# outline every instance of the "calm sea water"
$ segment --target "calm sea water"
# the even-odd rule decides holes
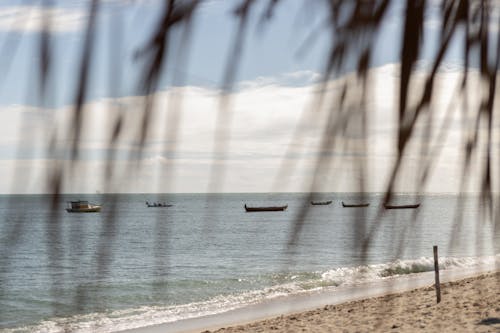
[[[356,201],[354,194],[323,194],[316,195],[317,200],[334,200],[329,206],[310,206],[299,229],[294,229],[297,217],[304,205],[309,205],[305,194],[229,194],[213,195],[191,194],[163,195],[67,195],[59,199],[59,209],[53,210],[50,196],[0,196],[0,243],[2,254],[0,258],[0,332],[57,332],[65,330],[87,332],[109,332],[220,312],[261,301],[267,298],[399,275],[433,270],[432,245],[439,245],[442,268],[469,267],[498,260],[500,249],[500,234],[493,224],[482,222],[477,198],[468,198],[461,208],[462,219],[456,215],[457,197],[444,195],[427,196],[416,199],[410,196],[399,195],[395,201],[402,203],[422,202],[419,210],[388,210],[377,220],[382,196],[375,194],[367,196],[370,208],[342,208],[340,201]],[[103,212],[96,214],[71,214],[64,211],[65,201],[83,199],[103,204]],[[243,207],[245,203],[252,205],[289,205],[285,212],[246,213]],[[145,201],[168,202],[174,206],[167,208],[146,208]],[[299,231],[294,243],[290,243],[294,230]],[[363,241],[371,234],[370,243]]]

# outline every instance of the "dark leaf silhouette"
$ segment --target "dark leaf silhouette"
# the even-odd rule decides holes
[[[367,1],[363,0],[324,0],[315,2],[306,0],[304,4],[320,11],[327,7],[327,21],[318,26],[301,26],[307,36],[300,49],[289,52],[303,56],[320,34],[326,34],[330,43],[326,53],[322,55],[322,75],[309,111],[313,113],[325,109],[328,113],[317,149],[325,154],[317,154],[309,183],[303,186],[307,194],[290,227],[286,252],[292,253],[304,231],[314,195],[321,187],[322,180],[343,158],[327,154],[334,152],[352,153],[353,145],[340,139],[352,136],[359,138],[358,154],[365,157],[369,149],[368,127],[370,120],[368,101],[373,87],[370,81],[380,29],[392,14],[391,9],[402,7],[397,60],[399,71],[397,91],[397,135],[393,142],[396,153],[384,191],[382,202],[391,202],[404,170],[409,145],[418,142],[422,157],[418,163],[415,196],[422,194],[439,162],[443,143],[449,133],[451,120],[457,115],[464,120],[460,191],[466,192],[471,175],[480,176],[480,203],[486,221],[493,221],[496,233],[500,226],[499,199],[493,192],[499,188],[496,119],[497,78],[500,62],[500,33],[490,27],[499,24],[490,9],[499,5],[489,1],[442,1],[438,11],[439,30],[435,51],[424,74],[424,83],[420,88],[415,85],[415,73],[424,55],[424,45],[431,38],[426,31],[426,16],[433,7],[433,1],[419,0],[398,1],[394,0]],[[187,59],[197,12],[207,2],[200,0],[169,0],[164,2],[157,23],[134,53],[134,65],[140,74],[131,95],[141,96],[142,104],[132,111],[138,114],[134,140],[135,148],[127,156],[130,163],[123,175],[115,168],[120,140],[126,135],[125,112],[130,111],[127,106],[118,105],[117,117],[112,117],[103,170],[105,191],[111,191],[115,184],[134,177],[135,167],[139,168],[158,106],[158,92],[163,89],[161,77],[172,76],[173,86],[182,86],[189,66]],[[61,229],[59,212],[62,191],[76,174],[76,165],[82,158],[82,136],[85,126],[92,70],[98,47],[98,18],[107,1],[90,0],[77,71],[73,73],[75,88],[69,128],[52,127],[47,129],[52,141],[48,144],[47,155],[56,162],[46,175],[53,213],[45,225],[48,244],[59,243],[64,234]],[[214,134],[214,154],[226,155],[231,137],[232,95],[236,90],[245,51],[254,52],[247,43],[252,17],[258,17],[259,33],[263,34],[283,7],[280,0],[243,0],[234,2],[233,18],[237,23],[229,48],[221,77],[218,109]],[[453,90],[453,99],[446,109],[443,125],[434,130],[433,116],[438,112],[431,106],[437,95],[436,82],[455,39],[463,45],[460,82]],[[51,81],[58,65],[53,58],[52,16],[47,14],[43,19],[38,45],[38,104],[47,107],[57,86]],[[100,75],[108,76],[110,98],[120,97],[125,61],[120,60],[127,42],[123,20],[116,15],[111,31],[109,71]],[[114,254],[109,250],[119,229],[117,203],[113,202],[109,207],[113,219],[100,227],[95,260],[96,279],[105,278]],[[159,216],[154,226],[155,272],[167,285],[169,268],[169,239],[175,235],[165,218]],[[369,226],[364,212],[357,213],[352,227],[357,240],[349,245],[359,253],[367,254],[376,235],[380,231],[384,210],[380,207],[375,223]],[[170,158],[175,154],[178,129],[182,115],[182,94],[178,94],[167,103],[168,115],[162,127],[166,144],[163,149]],[[368,197],[366,180],[373,176],[362,161],[354,166],[360,203]],[[219,192],[225,179],[225,165],[212,162],[207,192]],[[22,218],[8,233],[7,242],[0,245],[1,252],[10,256],[27,221]],[[18,51],[19,40],[14,41],[7,37],[0,45],[1,50],[0,61],[8,67]],[[479,106],[472,106],[469,99],[471,70],[478,70],[480,84],[486,89],[481,93]],[[84,286],[79,286],[73,297],[74,305],[84,308],[91,298]],[[57,266],[65,256],[62,249],[48,246],[49,264]],[[288,179],[296,166],[293,162],[281,165],[277,182]],[[174,176],[172,163],[161,169],[162,185],[168,184]],[[292,154],[291,144],[301,141],[300,122],[284,155],[286,161]],[[356,78],[342,81],[336,93],[332,93],[331,83],[352,71]],[[463,218],[459,207],[451,239],[460,233]],[[61,277],[52,274],[52,292],[57,296]],[[400,239],[397,248],[398,253],[403,253],[404,239]],[[10,267],[6,258],[6,268],[0,272],[0,282]],[[162,283],[151,294],[166,292]],[[175,43],[173,33],[180,33],[182,43]],[[423,121],[428,125],[423,136],[419,131]],[[49,7],[54,4],[49,0],[41,2]],[[0,302],[4,291],[0,283]],[[412,223],[418,223],[416,212]],[[458,207],[465,201],[460,196]],[[486,139],[481,137],[485,128]],[[167,66],[176,60],[175,66]]]

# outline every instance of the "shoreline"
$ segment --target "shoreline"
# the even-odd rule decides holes
[[[344,303],[337,305],[327,305],[322,308],[272,318],[241,325],[220,328],[213,331],[204,331],[204,333],[267,332],[317,332],[321,333],[334,332],[438,332],[500,332],[500,294],[499,290],[500,280],[500,271],[497,271],[441,284],[442,296],[442,302],[436,305],[435,290],[432,286]]]
[[[381,280],[380,281],[349,286],[324,289],[301,294],[273,298],[260,303],[213,315],[181,320],[175,322],[119,331],[123,333],[148,333],[173,332],[178,333],[211,332],[231,332],[280,331],[284,332],[305,331],[324,332],[345,330],[347,332],[373,330],[374,326],[358,327],[355,320],[350,325],[334,326],[335,322],[340,322],[350,314],[336,315],[332,312],[339,311],[346,307],[355,308],[361,306],[364,311],[354,311],[354,315],[359,317],[359,322],[366,322],[365,315],[367,304],[377,303],[375,310],[397,299],[401,301],[399,308],[405,303],[403,299],[414,301],[426,300],[424,306],[427,310],[436,308],[434,285],[434,272],[425,272]],[[465,285],[470,287],[470,280],[483,284],[486,276],[488,286],[493,283],[489,280],[494,279],[493,287],[494,295],[489,295],[500,305],[500,296],[497,291],[500,285],[500,270],[490,267],[483,270],[444,270],[440,271],[443,300],[437,307],[447,302],[448,294],[458,292],[453,290],[458,286]],[[483,325],[481,332],[491,332],[500,330],[500,323],[490,325]],[[490,310],[494,322],[500,316],[500,306],[498,306]],[[323,324],[325,329],[315,326],[314,322],[321,323],[324,316],[334,318]],[[371,318],[371,322],[377,321],[385,313],[379,313]],[[467,297],[473,299],[475,294],[473,289],[467,291]],[[303,320],[314,321],[303,327]],[[380,332],[394,329],[392,327],[385,327]],[[400,328],[405,325],[395,323],[396,328]],[[412,326],[413,330],[422,328]]]

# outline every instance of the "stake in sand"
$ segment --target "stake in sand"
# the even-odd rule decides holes
[[[434,259],[435,277],[435,281],[436,297],[437,303],[440,303],[441,299],[440,287],[439,274],[438,255],[438,246],[434,245],[433,247]]]

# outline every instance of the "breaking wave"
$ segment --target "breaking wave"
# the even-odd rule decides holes
[[[432,258],[423,257],[415,260],[398,260],[389,263],[349,267],[341,267],[322,272],[305,272],[265,275],[266,280],[273,285],[257,290],[243,291],[239,293],[228,295],[221,295],[205,301],[179,305],[163,306],[145,306],[137,308],[79,315],[63,318],[54,318],[43,321],[35,325],[0,330],[1,333],[40,332],[54,333],[59,332],[112,332],[171,322],[224,312],[278,297],[304,293],[325,288],[334,288],[339,286],[352,285],[371,282],[382,279],[397,278],[398,276],[433,271],[434,263]],[[440,258],[440,269],[444,270],[465,269],[483,269],[500,264],[500,254],[484,257]],[[239,280],[263,278],[261,277],[247,277]]]

